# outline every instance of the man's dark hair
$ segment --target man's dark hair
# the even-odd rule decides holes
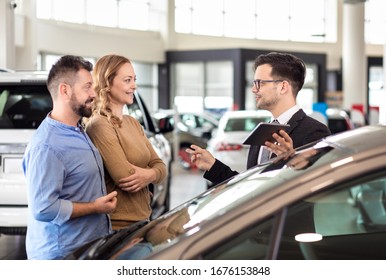
[[[274,79],[280,79],[287,80],[292,86],[294,91],[295,97],[300,90],[303,86],[305,78],[306,72],[306,67],[304,61],[297,57],[291,54],[285,53],[271,52],[267,54],[259,55],[255,60],[254,69],[256,70],[257,67],[265,64],[269,64],[272,68],[271,74]]]
[[[73,85],[75,77],[79,70],[84,69],[90,72],[92,71],[93,67],[92,63],[79,56],[66,55],[63,56],[54,64],[49,72],[47,80],[47,87],[50,92],[52,96],[56,96],[57,92],[56,91],[60,83],[64,82]]]

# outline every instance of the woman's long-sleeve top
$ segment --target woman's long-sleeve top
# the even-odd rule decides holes
[[[86,131],[99,151],[103,159],[105,174],[106,187],[108,192],[114,191],[118,191],[118,198],[116,210],[111,215],[112,225],[125,223],[126,221],[130,223],[149,218],[151,213],[151,195],[148,188],[144,188],[137,192],[133,193],[122,191],[117,185],[120,179],[133,174],[134,170],[130,164],[143,168],[152,168],[156,173],[156,180],[152,183],[159,183],[167,176],[167,170],[166,166],[156,153],[145,134],[141,125],[135,118],[128,116],[123,116],[121,127],[114,125],[104,116],[96,115],[91,118],[87,124]]]

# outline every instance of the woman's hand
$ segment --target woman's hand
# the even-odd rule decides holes
[[[150,169],[138,167],[130,163],[129,164],[132,170],[130,170],[132,174],[127,177],[120,179],[118,183],[118,187],[127,192],[137,192],[156,180],[156,171],[152,169]]]

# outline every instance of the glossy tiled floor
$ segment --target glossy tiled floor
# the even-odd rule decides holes
[[[202,176],[202,172],[198,170],[190,170],[188,171],[183,169],[175,163],[172,168],[171,200],[171,209],[190,199],[206,190],[206,183]],[[25,236],[20,236],[0,235],[0,260],[19,260],[26,259],[25,246]]]

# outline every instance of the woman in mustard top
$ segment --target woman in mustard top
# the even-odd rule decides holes
[[[133,103],[136,87],[136,77],[134,69],[129,59],[118,55],[106,55],[96,62],[93,72],[94,81],[97,98],[91,118],[87,121],[86,132],[100,152],[104,163],[107,192],[118,191],[118,198],[116,210],[111,215],[112,228],[116,230],[130,225],[140,220],[149,219],[151,212],[151,194],[148,188],[148,184],[161,182],[167,174],[166,166],[156,153],[146,136],[140,123],[134,118],[128,115],[123,115],[124,105]]]

